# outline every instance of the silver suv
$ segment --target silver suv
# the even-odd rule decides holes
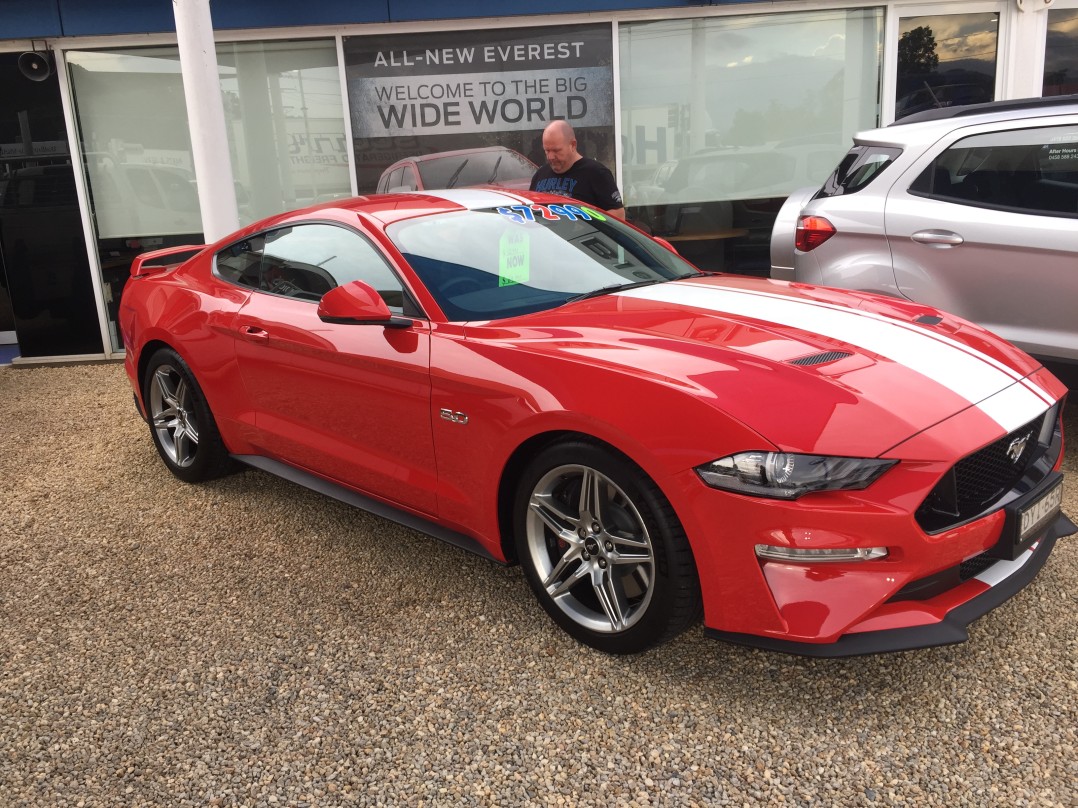
[[[889,126],[856,134],[853,147],[820,188],[801,189],[788,198],[775,221],[771,242],[771,277],[887,294],[939,307],[981,324],[1029,352],[1045,358],[1078,361],[1078,95],[943,108],[917,113]]]

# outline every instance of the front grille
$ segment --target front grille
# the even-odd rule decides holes
[[[968,559],[960,564],[960,580],[964,582],[980,574],[1001,560],[987,553]]]
[[[960,461],[946,473],[915,513],[915,519],[926,533],[936,533],[973,519],[989,510],[1017,485],[1034,462],[1048,448],[1038,443],[1047,412],[1038,418]],[[1054,407],[1049,413],[1056,413]]]

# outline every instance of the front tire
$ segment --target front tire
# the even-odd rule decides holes
[[[175,351],[163,347],[153,354],[146,367],[142,388],[153,442],[166,467],[178,478],[187,482],[199,482],[222,476],[234,470],[236,466],[223,443],[208,404],[189,367]]]
[[[550,446],[530,462],[522,476],[514,505],[514,526],[518,555],[528,580],[543,608],[562,628],[579,641],[607,653],[625,654],[641,652],[674,637],[699,617],[701,603],[697,573],[688,541],[672,507],[652,480],[629,459],[586,441],[573,441]]]

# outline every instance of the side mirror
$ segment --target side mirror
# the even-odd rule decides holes
[[[365,283],[357,280],[334,288],[324,294],[318,304],[317,313],[321,320],[328,323],[363,325],[374,325],[392,328],[408,328],[414,323],[411,319],[392,315],[384,300],[372,287]]]

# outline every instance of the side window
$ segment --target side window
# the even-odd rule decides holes
[[[397,183],[399,185],[407,188],[411,190],[417,190],[418,187],[414,171],[411,165],[407,165],[403,167],[403,172]]]
[[[839,164],[825,181],[823,185],[814,198],[823,198],[854,193],[866,187],[883,172],[901,153],[901,149],[875,146],[855,146],[842,159]]]
[[[398,167],[391,172],[388,177],[385,190],[388,192],[392,192],[401,185],[401,180],[403,172],[403,167]]]
[[[356,280],[363,281],[375,289],[394,313],[402,313],[405,306],[405,295],[403,285],[386,260],[373,244],[360,234],[347,228],[329,225],[310,225],[311,235],[317,241],[318,249],[323,251],[320,255],[327,255],[319,265],[331,274],[337,286]]]
[[[332,288],[358,279],[375,288],[393,313],[403,313],[407,304],[411,315],[418,312],[406,299],[403,285],[382,255],[365,237],[345,227],[327,224],[303,224],[277,229],[232,245],[218,253],[216,263],[217,273],[226,280],[273,294],[316,302]]]
[[[260,268],[265,239],[261,236],[256,236],[228,246],[216,255],[215,268],[218,275],[227,281],[255,289],[260,288]]]
[[[936,158],[918,177],[909,189],[911,194],[982,207],[1003,208],[1038,215],[1061,215],[1078,218],[1078,125],[1012,130],[968,137],[958,141]]]

